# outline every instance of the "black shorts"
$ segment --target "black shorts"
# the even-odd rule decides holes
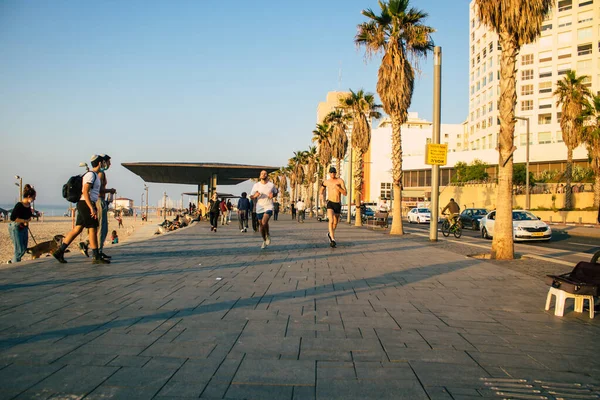
[[[77,211],[76,226],[82,226],[85,228],[96,228],[99,226],[97,218],[92,218],[90,209],[85,201],[86,200],[80,200],[77,204]]]
[[[338,215],[341,214],[341,203],[329,201],[327,201],[326,209],[332,209],[334,213]]]

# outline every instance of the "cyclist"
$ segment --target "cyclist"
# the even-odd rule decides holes
[[[456,222],[459,212],[460,214],[460,209],[459,205],[455,202],[453,198],[451,198],[449,202],[442,211],[443,215],[447,209],[449,212],[448,216],[447,214],[447,219],[451,227]]]

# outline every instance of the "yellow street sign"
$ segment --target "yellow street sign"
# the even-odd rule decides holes
[[[447,152],[448,144],[426,144],[425,160],[425,164],[430,165],[447,165]]]

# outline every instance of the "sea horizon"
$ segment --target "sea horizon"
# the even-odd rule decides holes
[[[66,202],[62,205],[56,204],[47,204],[49,205],[42,204],[35,204],[35,210],[37,210],[44,213],[45,216],[63,216],[67,211],[71,204]],[[12,210],[15,204],[11,204],[1,203],[0,208],[7,210]]]

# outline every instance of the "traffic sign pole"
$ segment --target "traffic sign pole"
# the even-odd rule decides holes
[[[431,161],[431,152],[432,148],[437,148],[440,143],[440,126],[441,104],[441,76],[442,52],[440,46],[434,46],[434,91],[433,95],[434,99],[433,110],[433,135],[432,142],[435,146],[430,146],[427,150],[427,156]],[[439,195],[439,166],[438,162],[434,162],[432,166],[431,196],[430,209],[431,213],[430,226],[430,241],[438,241]]]

